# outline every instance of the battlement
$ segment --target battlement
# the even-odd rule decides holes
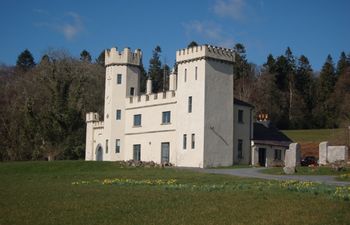
[[[142,53],[140,49],[136,49],[133,53],[129,48],[124,48],[124,50],[119,52],[116,48],[110,48],[112,49],[105,50],[105,66],[114,65],[130,65],[139,66],[141,65]]]
[[[95,112],[88,112],[90,113],[86,113],[86,122],[95,122],[99,121],[99,114]]]
[[[227,62],[232,63],[235,61],[235,55],[233,50],[225,48],[208,45],[203,45],[201,46],[196,46],[189,48],[178,50],[176,53],[176,62],[179,63],[186,62],[194,60],[209,58]]]
[[[167,92],[163,92],[153,93],[148,95],[146,94],[138,96],[132,96],[127,98],[126,101],[126,106],[127,108],[132,107],[139,107],[148,106],[152,105],[163,104],[167,102],[171,102],[175,100],[176,95],[176,91],[165,91]]]
[[[93,122],[93,128],[103,128],[104,126],[104,121],[97,121]]]

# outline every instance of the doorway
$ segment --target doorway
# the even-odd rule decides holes
[[[259,148],[258,159],[259,157],[259,164],[260,166],[264,166],[265,168],[266,162],[266,148]]]
[[[170,145],[169,142],[162,142],[161,145],[161,161],[162,165],[164,163],[169,163],[169,149]]]
[[[136,144],[134,145],[133,146],[133,160],[136,161],[141,161],[141,146],[140,144]]]
[[[103,161],[103,149],[101,145],[99,144],[96,149],[96,161]]]

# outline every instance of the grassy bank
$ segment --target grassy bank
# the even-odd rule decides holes
[[[0,224],[34,224],[38,225],[63,224],[210,224],[347,224],[350,219],[350,202],[335,198],[319,192],[294,191],[299,189],[284,188],[285,184],[281,185],[277,182],[238,178],[230,176],[203,174],[180,169],[122,168],[118,163],[104,162],[79,162],[64,161],[60,162],[40,162],[0,163]]]

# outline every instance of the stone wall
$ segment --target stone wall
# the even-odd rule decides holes
[[[295,167],[300,165],[300,155],[301,157],[300,145],[297,143],[292,143],[289,145],[289,149],[286,150],[285,157],[285,167],[291,168],[295,168]]]
[[[330,146],[329,147],[328,142],[321,142],[319,146],[319,164],[321,165],[325,165],[329,163],[333,163],[336,161],[347,161],[348,159],[348,147],[346,146]]]

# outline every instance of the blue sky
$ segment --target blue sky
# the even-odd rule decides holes
[[[242,43],[246,46],[248,60],[259,65],[264,63],[269,52],[275,56],[283,54],[288,45],[296,56],[303,54],[307,56],[315,70],[320,70],[328,54],[331,54],[336,63],[341,51],[350,52],[350,1],[346,0],[243,0],[182,0],[172,1],[150,0],[128,1],[120,0],[110,1],[36,0],[29,1],[5,0],[1,2],[0,15],[1,32],[0,37],[0,63],[11,65],[15,64],[18,55],[26,48],[32,52],[37,62],[48,49],[66,49],[74,56],[78,56],[83,49],[88,50],[95,59],[103,49],[115,46],[121,49],[125,47],[141,48],[144,54],[144,61],[146,65],[156,44],[162,47],[162,60],[173,66],[176,50],[186,47],[189,42],[194,40],[201,44],[205,43],[227,47],[231,47],[238,42]]]

